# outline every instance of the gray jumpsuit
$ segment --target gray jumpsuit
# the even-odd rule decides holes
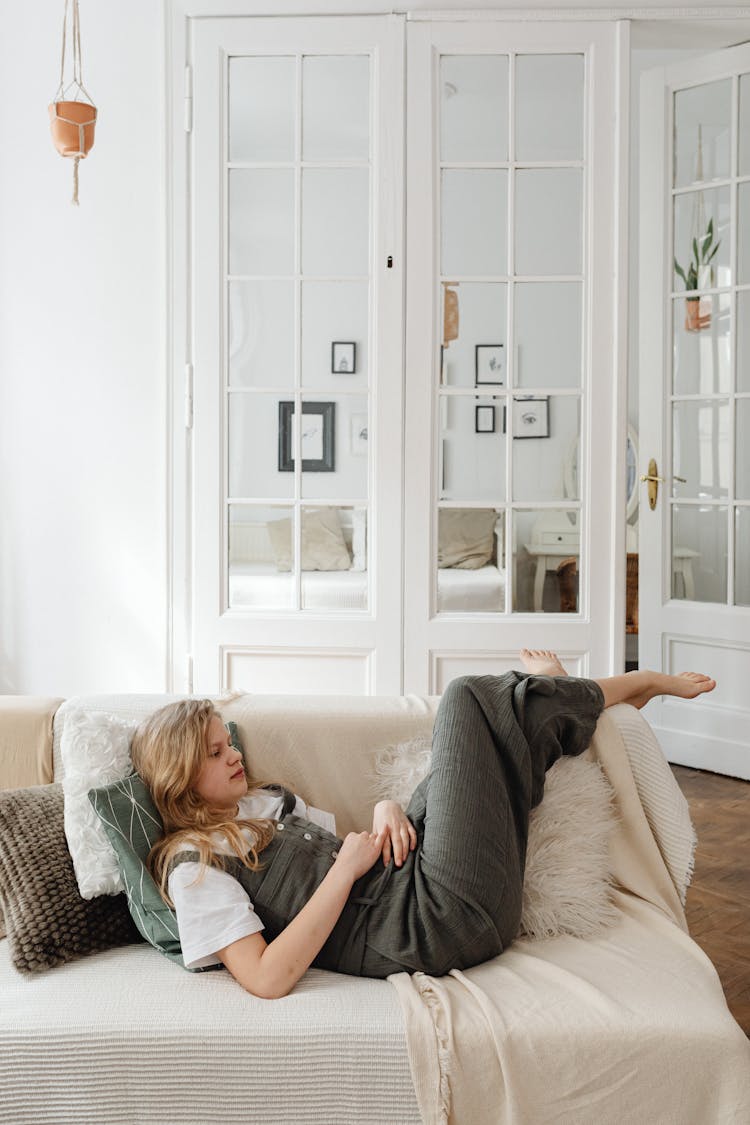
[[[430,773],[415,791],[406,812],[417,831],[418,843],[401,867],[379,861],[355,884],[335,928],[313,964],[349,974],[383,978],[394,972],[419,970],[435,975],[481,963],[504,951],[518,933],[530,810],[542,800],[546,770],[563,754],[578,755],[589,745],[604,701],[600,687],[590,680],[511,673],[501,676],[464,677],[451,681],[442,698],[435,721]],[[227,858],[226,866],[244,885],[264,926],[266,940],[272,940],[303,907],[334,862],[342,840],[309,821],[286,812],[278,822],[274,837],[262,854],[260,871],[250,871],[236,859]],[[175,863],[197,858],[188,852],[176,856]]]

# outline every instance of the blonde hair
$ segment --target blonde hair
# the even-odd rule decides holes
[[[136,730],[131,747],[133,765],[149,789],[164,824],[164,836],[152,848],[147,859],[147,865],[165,901],[172,906],[167,887],[171,859],[187,846],[199,853],[202,877],[205,866],[225,867],[224,858],[214,851],[216,832],[225,837],[231,849],[246,867],[256,872],[260,866],[259,855],[273,837],[274,821],[267,819],[228,819],[226,808],[210,805],[196,791],[194,786],[208,753],[208,729],[213,718],[218,714],[210,700],[185,700],[161,708],[146,719]],[[253,840],[250,846],[242,829],[249,829]],[[259,785],[248,778],[250,788]]]

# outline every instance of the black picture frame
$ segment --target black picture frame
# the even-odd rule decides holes
[[[331,373],[336,374],[352,374],[356,372],[356,342],[349,342],[333,341],[331,347]]]
[[[475,407],[475,433],[480,434],[495,433],[495,406],[488,404],[477,404]]]
[[[549,403],[549,396],[524,396],[513,399],[514,440],[528,440],[550,438]],[[502,432],[506,434],[507,426],[507,407],[503,406]]]
[[[302,457],[301,464],[302,472],[335,472],[335,426],[336,406],[335,402],[320,402],[304,401],[301,410],[303,418],[320,419],[309,436],[303,430],[301,444]],[[279,405],[278,452],[278,471],[283,472],[291,472],[295,469],[292,438],[295,407],[294,401],[281,400]],[[314,446],[314,451],[319,444],[320,456],[304,457],[306,439]]]
[[[475,344],[475,386],[504,386],[506,379],[504,343],[496,343],[492,344]]]

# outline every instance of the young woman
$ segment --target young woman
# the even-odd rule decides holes
[[[714,689],[715,681],[696,673],[673,676],[638,671],[599,681],[569,678],[553,652],[522,649],[525,673],[460,678],[448,684],[435,719],[430,775],[417,787],[406,811],[390,800],[375,805],[372,830],[336,838],[332,818],[279,786],[263,789],[249,779],[241,757],[210,701],[187,701],[167,706],[145,721],[134,736],[133,764],[150,789],[164,822],[165,835],[149,855],[149,866],[166,900],[175,907],[186,968],[222,963],[246,990],[265,999],[286,996],[311,964],[356,975],[384,977],[394,972],[421,970],[435,975],[481,963],[501,953],[517,935],[530,810],[541,801],[546,771],[561,754],[579,755],[589,744],[601,709],[623,701],[640,708],[657,693],[691,698]]]

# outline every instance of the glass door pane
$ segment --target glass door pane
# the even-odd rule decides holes
[[[516,174],[515,192],[516,198],[515,239],[517,273],[529,275],[580,275],[582,264],[583,180],[578,168],[537,169],[520,169]]]
[[[584,160],[584,55],[528,55],[516,56],[516,92],[515,105],[516,137],[516,159],[524,161]],[[554,97],[549,96],[550,89],[555,91]]]
[[[279,325],[291,325],[294,321],[294,286],[292,281],[262,280],[231,280],[228,285],[228,331],[229,383],[231,388],[250,387],[291,387],[294,382],[294,335],[290,332],[279,332]]]
[[[675,132],[674,157],[674,186],[678,188],[694,183],[728,178],[731,174],[731,117],[732,83],[731,78],[715,82],[707,83],[676,92],[674,102]]]
[[[366,162],[369,157],[369,59],[365,56],[350,56],[316,55],[303,57],[302,73],[303,95],[302,118],[302,135],[303,159],[310,161],[358,160]]]
[[[440,61],[440,101],[441,161],[508,161],[508,112],[509,100],[508,71],[509,61],[506,55],[442,55]]]
[[[442,175],[441,197],[442,201],[442,270],[444,274],[459,276],[505,275],[507,271],[508,236],[507,205],[508,195],[507,172],[500,170],[471,170],[445,169]]]
[[[274,507],[244,504],[229,504],[229,605],[236,608],[259,609],[291,609],[294,604],[294,538],[292,532],[294,516],[294,507]]]
[[[295,129],[296,74],[295,59],[291,56],[261,57],[232,57],[229,63],[229,122],[228,137],[229,159],[233,162],[252,161],[290,161],[294,160]]]
[[[580,484],[577,471],[583,397],[584,279],[583,273],[584,97],[584,58],[571,54],[442,56],[440,62],[440,275],[436,294],[442,336],[435,364],[438,405],[437,563],[435,601],[439,612],[574,612],[578,610]],[[474,586],[494,586],[494,593],[483,598],[468,595],[474,569]],[[506,564],[506,525],[512,531],[511,575]],[[557,564],[571,556],[570,578],[557,576]],[[560,583],[576,590],[561,608]],[[509,583],[516,593],[507,599]],[[548,545],[546,535],[559,536]]]
[[[371,163],[370,159],[370,55],[299,54],[231,58],[229,65],[227,160],[228,207],[226,301],[227,540],[230,607],[237,609],[344,612],[368,609],[367,529],[369,505]]]
[[[748,369],[746,320],[748,293],[742,287],[750,283],[750,191],[740,178],[748,168],[748,93],[745,74],[674,92],[673,179],[672,199],[674,276],[672,342],[671,443],[672,447],[671,598],[721,604],[742,604],[748,561],[741,556],[745,527],[743,502],[749,498],[746,446]]]

